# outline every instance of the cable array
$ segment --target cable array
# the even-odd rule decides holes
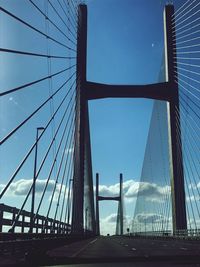
[[[154,234],[157,232],[167,232],[171,230],[171,201],[170,178],[169,166],[168,149],[168,141],[167,106],[165,102],[161,101],[155,101],[152,114],[149,131],[148,135],[140,181],[138,187],[138,191],[132,227],[132,232],[137,233]]]
[[[77,92],[76,57],[77,41],[78,7],[79,1],[71,0],[60,0],[56,1],[48,0],[40,2],[36,0],[29,0],[18,8],[6,3],[0,6],[2,27],[8,27],[10,31],[19,35],[13,41],[6,34],[1,37],[0,50],[3,61],[1,69],[6,69],[0,92],[1,109],[2,113],[0,134],[1,156],[1,172],[2,176],[0,198],[3,203],[11,203],[11,199],[17,196],[16,206],[18,210],[13,219],[11,227],[4,226],[3,231],[20,231],[19,223],[23,212],[31,207],[30,228],[26,227],[25,232],[35,232],[38,219],[41,214],[46,219],[40,230],[44,233],[54,233],[56,228],[57,233],[66,233],[70,228],[64,228],[63,223],[70,226],[71,222],[73,174],[74,170],[74,152],[75,146],[74,139],[75,133]],[[52,217],[50,229],[48,221]],[[5,162],[9,162],[9,169],[6,166]],[[13,68],[18,74],[13,75]],[[33,171],[34,163],[36,168],[35,173]],[[25,14],[29,14],[30,18]],[[35,195],[33,199],[34,190]]]
[[[183,174],[181,167],[179,171],[178,175],[184,175],[186,206],[188,229],[187,235],[198,233],[200,225],[200,208],[199,204],[200,196],[200,170],[199,166],[200,160],[200,140],[199,136],[200,124],[200,91],[199,87],[200,81],[200,74],[199,70],[200,66],[200,21],[199,17],[200,11],[200,2],[197,0],[192,1],[186,1],[180,8],[176,10],[172,18],[173,41],[174,79],[179,91],[179,107],[176,105],[176,124],[178,131],[176,136],[178,144],[178,153],[177,164],[180,166],[183,158]],[[155,234],[167,234],[171,233],[173,227],[172,222],[172,207],[170,177],[170,162],[168,157],[169,153],[169,147],[167,134],[168,130],[167,111],[166,103],[155,101],[150,125],[139,187],[132,227],[132,232],[138,233]]]
[[[200,194],[199,185],[200,171],[199,166],[200,160],[199,151],[200,147],[199,130],[200,118],[199,114],[200,110],[200,92],[199,88],[200,80],[199,64],[200,58],[200,45],[199,41],[200,37],[200,22],[199,18],[200,10],[200,5],[199,1],[195,0],[193,1],[187,1],[175,14],[173,18],[174,54],[174,61],[177,65],[177,69],[175,69],[175,81],[178,85],[179,90],[180,112],[180,119],[179,123],[181,130],[181,134],[179,131],[179,137],[182,141],[182,145],[184,165],[185,188],[187,212],[188,230],[197,230],[200,226],[200,208],[199,204]]]

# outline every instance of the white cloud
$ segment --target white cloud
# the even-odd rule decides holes
[[[104,222],[109,223],[116,223],[117,219],[117,214],[112,214],[103,219]]]
[[[161,223],[163,222],[165,223],[170,221],[171,220],[167,218],[163,215],[161,215],[154,213],[140,213],[142,214],[137,214],[134,220],[134,222],[150,224],[155,223],[153,224],[157,223]]]
[[[123,183],[123,192],[125,201],[132,202],[138,195],[144,197],[145,201],[159,202],[163,202],[165,197],[170,194],[170,186],[160,186],[156,184],[152,184],[147,182],[139,182],[132,180],[128,180]],[[14,196],[25,196],[28,192],[32,184],[32,179],[21,179],[12,183],[8,189],[7,194]],[[113,197],[119,195],[120,184],[118,183],[112,185],[99,185],[99,195],[104,196],[109,196]],[[42,180],[43,179],[37,179],[36,184],[36,193],[38,194],[42,193],[46,184],[46,179]],[[49,180],[48,186],[46,191],[51,193],[55,185],[55,180]],[[56,184],[56,194],[60,191],[61,184]],[[6,186],[0,183],[0,191]],[[62,193],[64,192],[65,186],[63,185],[62,189]]]
[[[160,186],[154,183],[142,182],[138,182],[138,184],[133,184],[129,189],[126,195],[126,197],[130,197],[143,196],[146,201],[157,202],[164,202],[165,197],[169,195],[170,195],[170,186]]]
[[[65,154],[69,154],[73,153],[74,149],[74,147],[70,147],[66,149],[65,150]]]
[[[194,229],[199,228],[200,226],[200,220],[198,219],[195,220],[190,218],[189,220],[188,218],[188,223],[189,227],[190,227]]]
[[[196,190],[200,189],[200,182],[196,184],[193,183],[189,184],[189,189],[194,190],[192,189]]]
[[[191,196],[186,196],[186,200],[187,202],[194,201],[200,201],[200,197],[195,195]]]
[[[118,214],[114,213],[107,216],[108,217],[102,218],[100,220],[100,227],[101,235],[105,235],[109,234],[112,235],[116,234],[116,227],[117,219],[117,215]],[[130,224],[131,219],[130,216],[125,216],[124,219],[124,232],[126,232],[126,229]]]
[[[156,227],[158,231],[158,229],[168,230],[172,229],[172,217],[166,217],[165,215],[154,213],[139,213],[141,214],[137,214],[135,218],[132,221],[132,226],[131,228],[133,232],[147,231],[155,231]]]
[[[144,200],[159,203],[163,202],[170,193],[170,186],[160,186],[156,184],[152,184],[147,182],[140,182],[132,180],[128,180],[123,183],[123,187],[124,199],[127,204],[132,202],[137,199],[138,194],[144,198]],[[100,219],[101,234],[106,235],[107,233],[111,234],[115,234],[117,218],[117,214],[113,213],[108,216]],[[150,214],[138,214],[137,218],[135,218],[140,224],[145,223],[149,224],[149,231],[152,226],[152,220],[155,224],[163,221],[166,225],[167,218],[157,214],[148,213]],[[99,195],[104,196],[109,196],[113,197],[119,195],[120,184],[116,182],[116,184],[108,186],[109,185],[99,185]],[[132,229],[132,219],[130,216],[126,216],[124,223],[124,232],[128,228]]]
[[[114,235],[116,230],[116,221],[115,223],[111,223],[105,222],[105,220],[104,219],[100,219],[100,234],[103,235],[108,235],[106,234]]]
[[[9,187],[6,193],[6,196],[26,196],[33,182],[33,180],[31,179],[26,179],[28,180],[22,179],[12,183]],[[46,183],[47,180],[45,180],[37,179],[36,184],[36,194],[41,194],[43,191],[45,187]],[[50,179],[47,187],[46,192],[52,192],[54,187],[55,187],[55,181]],[[56,200],[58,196],[60,190],[61,184],[57,184],[56,187],[55,193],[54,200]],[[2,191],[4,189],[5,185],[1,184],[0,185],[0,191]],[[62,193],[64,193],[65,188],[64,184],[62,188]]]
[[[134,200],[138,195],[139,193],[139,196],[143,196],[146,201],[159,202],[163,202],[166,197],[170,194],[170,186],[160,186],[156,184],[152,183],[153,184],[146,182],[139,182],[132,180],[128,180],[123,183],[123,190],[125,201],[129,202]],[[104,196],[108,196],[112,197],[117,196],[119,195],[120,185],[121,184],[117,183],[109,186],[105,185],[100,185],[99,188],[99,195]]]
[[[10,96],[8,99],[9,101],[17,106],[18,106],[18,102],[16,101],[14,97]]]

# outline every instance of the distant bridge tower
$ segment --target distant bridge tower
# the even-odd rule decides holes
[[[100,235],[99,215],[99,201],[106,201],[104,200],[113,201],[118,201],[118,209],[116,227],[116,234],[119,235],[123,235],[123,216],[124,218],[123,211],[123,177],[121,173],[120,176],[120,183],[119,196],[114,197],[110,197],[100,196],[99,193],[99,175],[97,172],[96,177],[96,234],[99,235]]]

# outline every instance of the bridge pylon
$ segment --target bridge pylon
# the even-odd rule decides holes
[[[84,200],[85,196],[84,192],[86,175],[89,182],[89,188],[88,193],[90,200],[90,215],[92,223],[92,231],[99,235],[99,227],[98,208],[96,203],[96,231],[95,228],[94,207],[93,198],[92,175],[91,153],[89,131],[88,101],[94,99],[106,98],[110,97],[119,98],[125,97],[134,98],[148,98],[167,102],[168,117],[169,155],[170,160],[171,182],[172,208],[173,231],[187,229],[186,207],[185,202],[184,177],[182,149],[180,120],[179,107],[179,94],[175,74],[177,68],[176,61],[176,47],[175,42],[176,38],[173,31],[174,27],[172,19],[174,15],[174,6],[170,4],[165,7],[164,16],[165,50],[165,71],[166,81],[161,83],[141,85],[115,85],[103,84],[87,81],[86,76],[87,62],[86,64],[87,54],[87,5],[79,5],[77,44],[77,67],[76,118],[75,141],[75,164],[74,169],[73,192],[72,233],[84,233],[84,213],[86,209],[88,213],[88,207],[84,208]],[[121,231],[123,233],[123,226]],[[124,209],[121,207],[121,211]]]

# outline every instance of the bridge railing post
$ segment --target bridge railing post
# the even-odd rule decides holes
[[[21,228],[21,232],[24,233],[24,229],[25,219],[25,214],[22,214]]]
[[[170,161],[171,183],[172,207],[173,232],[174,231],[183,229],[187,229],[186,211],[185,200],[184,180],[183,159],[182,153],[181,132],[180,122],[179,107],[179,98],[178,85],[176,81],[175,73],[177,69],[177,65],[175,56],[176,54],[176,49],[175,34],[173,28],[172,20],[174,13],[174,5],[166,5],[164,12],[164,22],[165,44],[165,70],[166,82],[169,82],[170,86],[171,96],[171,100],[167,104],[168,119],[169,153]]]
[[[17,209],[14,207],[12,210],[12,225],[14,225],[17,212]],[[16,231],[15,230],[15,227],[13,227],[9,230],[12,232]]]
[[[0,207],[0,232],[4,231],[3,230],[3,220],[4,212],[2,208],[1,210],[1,204]]]
[[[35,224],[36,232],[38,235],[39,225],[39,218],[37,218],[36,221],[36,226]]]
[[[44,226],[45,228],[45,217],[43,215],[42,219],[41,232],[42,233],[46,232],[45,231]]]

